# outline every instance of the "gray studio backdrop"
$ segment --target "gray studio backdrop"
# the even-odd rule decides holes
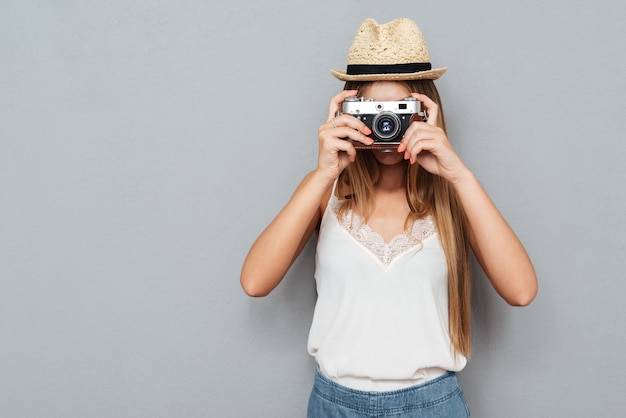
[[[519,234],[534,261],[540,280],[540,293],[530,308],[511,308],[498,298],[477,268],[474,278],[474,358],[460,376],[474,417],[623,417],[625,400],[625,205],[626,4],[622,1],[353,1],[74,1],[1,0],[0,15],[0,417],[303,417],[315,366],[305,349],[315,297],[312,242],[276,291],[266,299],[250,299],[239,289],[239,269],[250,244],[286,201],[304,174],[316,166],[317,128],[324,121],[328,101],[342,86],[328,71],[345,66],[345,55],[360,21],[369,16],[382,22],[410,16],[423,28],[434,65],[450,67],[439,83],[452,142]]]

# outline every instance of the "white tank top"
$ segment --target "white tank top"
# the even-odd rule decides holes
[[[375,391],[396,390],[424,382],[449,371],[460,371],[468,361],[462,355],[454,356],[451,346],[448,327],[448,287],[446,258],[434,222],[430,216],[417,220],[409,233],[402,233],[386,244],[381,235],[371,230],[361,217],[350,213],[338,220],[337,211],[341,203],[333,193],[322,219],[317,246],[315,276],[318,296],[308,342],[308,351],[315,358],[322,373],[338,383],[358,390]]]

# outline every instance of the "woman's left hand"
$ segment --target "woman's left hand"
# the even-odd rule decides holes
[[[443,177],[452,183],[465,213],[470,231],[470,242],[478,261],[496,290],[509,304],[516,306],[524,306],[530,303],[537,293],[537,278],[531,262],[522,244],[495,206],[480,184],[463,163],[450,144],[444,130],[437,125],[439,107],[426,95],[414,93],[411,95],[423,103],[428,113],[428,122],[413,122],[407,130],[397,150],[405,153],[405,159],[410,159],[411,163],[418,163],[429,172]]]
[[[431,173],[442,176],[452,183],[460,180],[467,169],[452,147],[443,129],[437,125],[439,106],[425,94],[411,93],[416,98],[425,106],[429,118],[426,122],[414,121],[407,130],[398,148],[398,152],[404,152],[404,158],[412,164],[417,163]]]

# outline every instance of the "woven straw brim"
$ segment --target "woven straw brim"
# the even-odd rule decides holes
[[[435,80],[441,77],[446,72],[447,67],[413,73],[400,73],[378,74],[368,74],[348,75],[346,71],[338,70],[330,70],[331,74],[338,79],[344,81],[385,81],[383,80],[391,81],[414,80],[428,79]]]

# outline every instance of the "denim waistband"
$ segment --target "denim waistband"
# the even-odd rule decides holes
[[[397,412],[412,410],[431,407],[443,403],[460,394],[461,390],[454,372],[448,372],[427,382],[410,387],[393,391],[375,392],[356,390],[341,385],[324,376],[318,369],[315,376],[314,391],[321,397],[329,401],[360,412],[369,413],[376,411]]]

